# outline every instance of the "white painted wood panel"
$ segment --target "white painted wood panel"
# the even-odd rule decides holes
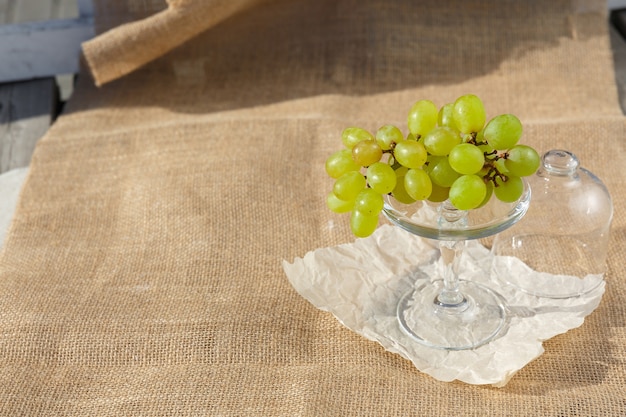
[[[8,25],[0,25],[0,82],[4,82],[29,79],[78,72],[80,49],[81,43],[94,36],[93,27],[93,19],[88,16],[76,19],[56,20]]]
[[[0,83],[66,74],[77,73],[79,68],[80,44],[94,36],[93,23],[93,6],[91,0],[0,0]]]

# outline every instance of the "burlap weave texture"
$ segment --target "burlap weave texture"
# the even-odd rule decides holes
[[[279,0],[246,9],[139,70],[97,89],[83,73],[69,107],[39,144],[0,261],[0,415],[182,415],[330,416],[334,415],[617,416],[626,414],[626,324],[624,271],[625,225],[622,200],[626,176],[615,166],[617,155],[624,155],[624,119],[618,105],[603,1],[505,2],[494,0],[436,2]],[[323,202],[332,182],[323,173],[323,160],[339,146],[341,129],[355,123],[372,130],[387,122],[404,127],[406,111],[415,100],[428,97],[440,105],[468,91],[481,95],[490,114],[514,112],[525,122],[524,141],[543,151],[560,146],[575,152],[586,166],[606,182],[616,204],[604,301],[582,327],[545,343],[546,353],[521,371],[503,390],[439,382],[416,371],[409,362],[356,335],[297,295],[284,275],[280,264],[315,248],[352,240],[345,217],[329,213]]]
[[[112,21],[124,21],[130,13],[141,15],[161,6],[135,2],[102,2],[98,12],[104,22],[97,26],[97,30],[105,31],[101,35],[84,43],[82,49],[96,84],[100,85],[114,80],[131,72],[169,52],[207,29],[252,6],[261,0],[206,0],[202,1],[186,0],[167,0],[167,8],[143,19],[127,22],[119,26],[109,27]]]

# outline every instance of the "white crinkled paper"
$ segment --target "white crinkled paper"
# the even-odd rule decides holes
[[[605,282],[583,296],[565,299],[550,299],[536,297],[507,286],[488,273],[492,259],[487,249],[475,241],[469,241],[461,261],[460,278],[483,284],[499,292],[507,301],[511,317],[510,326],[504,335],[487,344],[472,350],[450,351],[429,348],[416,342],[402,331],[395,316],[398,299],[411,288],[416,279],[426,279],[437,266],[439,252],[435,242],[418,237],[393,226],[383,225],[371,236],[348,244],[314,250],[290,263],[284,260],[283,267],[292,286],[306,299],[318,308],[330,312],[345,326],[368,339],[378,342],[386,349],[410,360],[421,371],[439,380],[446,381],[458,380],[471,384],[490,384],[500,387],[505,385],[516,372],[543,353],[543,341],[581,325],[586,317],[599,305],[604,292]],[[513,275],[533,273],[521,263],[511,265]]]

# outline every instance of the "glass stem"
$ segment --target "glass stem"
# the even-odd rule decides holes
[[[466,301],[464,296],[459,290],[459,280],[458,275],[460,260],[462,254],[465,246],[465,241],[440,241],[440,249],[442,261],[442,269],[441,273],[443,278],[443,288],[435,301],[439,305],[443,307],[455,307],[461,305]]]
[[[443,279],[443,287],[439,294],[434,301],[437,307],[449,313],[456,313],[464,311],[469,305],[466,298],[459,290],[459,280],[458,275],[461,257],[465,248],[465,240],[452,241],[440,240],[439,245],[441,256],[441,269],[440,274]],[[449,201],[445,201],[440,207],[440,216],[439,221],[441,225],[445,224],[448,227],[464,228],[467,223],[467,212],[456,209]]]

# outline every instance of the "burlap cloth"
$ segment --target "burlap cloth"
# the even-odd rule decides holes
[[[0,261],[0,415],[60,415],[111,416],[134,415],[473,416],[617,416],[626,414],[626,315],[624,183],[625,125],[617,97],[604,1],[518,1],[282,0],[253,7],[234,15],[137,71],[99,88],[83,73],[69,106],[38,145]],[[352,241],[346,218],[329,212],[323,202],[332,182],[323,174],[322,161],[338,146],[341,129],[355,123],[373,130],[385,122],[404,126],[406,110],[418,98],[431,98],[440,105],[468,91],[481,95],[491,115],[513,111],[525,122],[525,141],[542,151],[559,146],[577,153],[584,165],[603,179],[616,201],[606,291],[601,305],[579,328],[545,342],[546,353],[523,369],[503,389],[440,382],[417,371],[409,362],[346,329],[329,314],[317,310],[291,288],[280,265],[315,248]]]

